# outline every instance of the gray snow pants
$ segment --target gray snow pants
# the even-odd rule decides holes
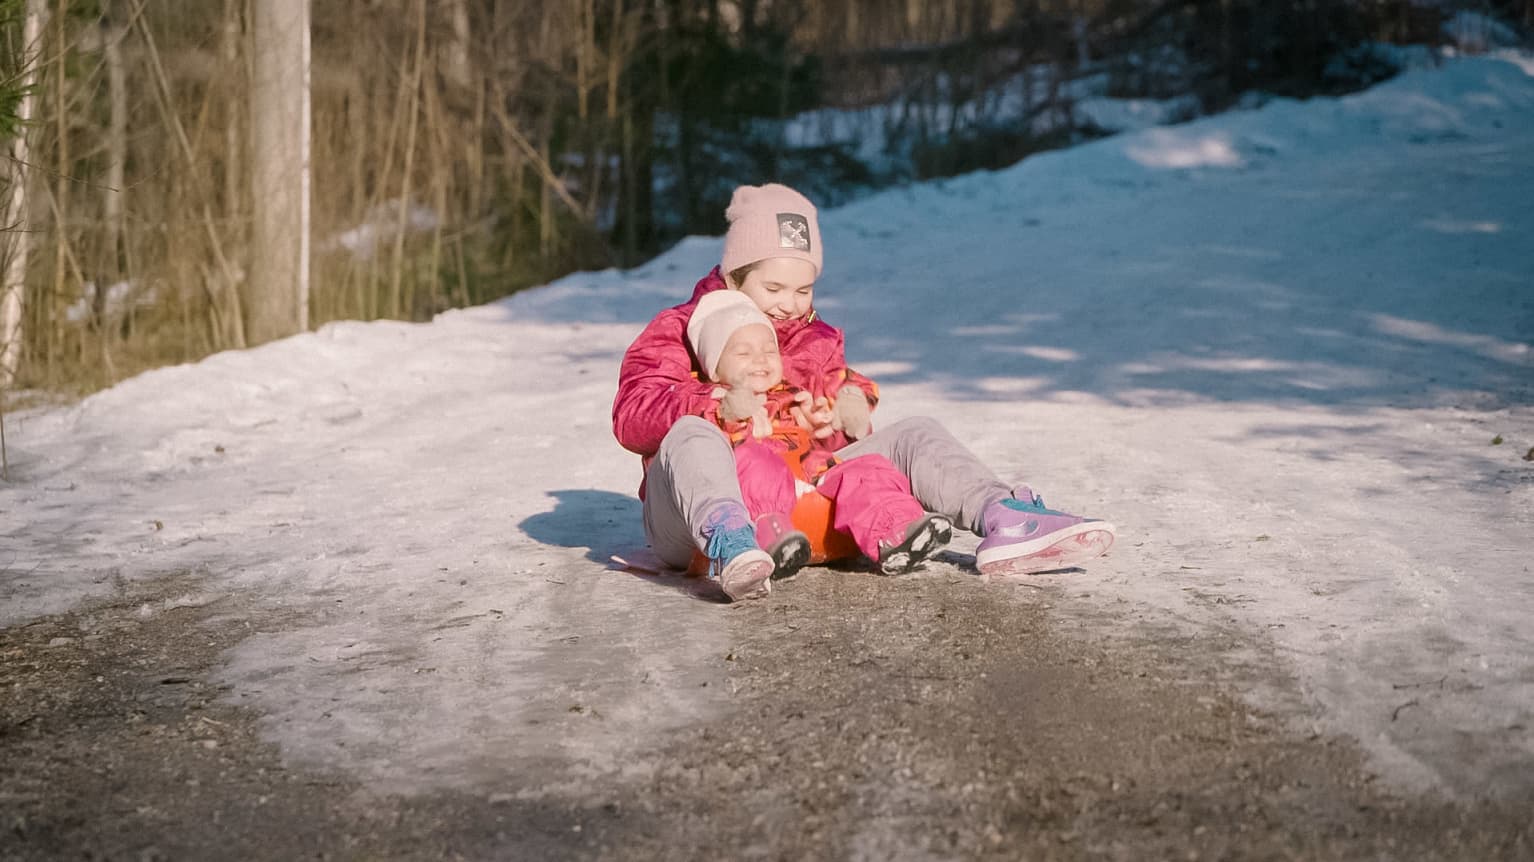
[[[664,438],[647,472],[643,516],[646,538],[666,565],[682,569],[689,563],[695,550],[704,548],[708,539],[701,532],[708,515],[722,505],[734,504],[744,509],[731,444],[716,426],[698,417],[689,416],[679,419]],[[950,517],[955,525],[980,534],[983,529],[981,514],[990,503],[1011,496],[1012,489],[933,418],[913,416],[883,428],[835,453],[842,461],[866,454],[883,454],[910,480],[913,494],[926,510]]]

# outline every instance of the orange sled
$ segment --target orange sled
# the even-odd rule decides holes
[[[834,501],[812,489],[799,495],[790,514],[791,520],[795,528],[805,533],[810,542],[811,550],[808,564],[815,565],[833,561],[857,557],[861,553],[852,536],[834,528]],[[696,552],[687,570],[689,575],[703,575],[709,572],[709,560],[700,553]]]

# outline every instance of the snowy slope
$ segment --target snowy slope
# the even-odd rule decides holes
[[[1059,612],[1103,638],[1127,622],[1241,630],[1261,648],[1229,659],[1236,685],[1275,665],[1295,684],[1252,689],[1251,697],[1321,731],[1356,735],[1390,779],[1468,796],[1534,792],[1534,576],[1534,462],[1521,460],[1534,438],[1534,60],[1513,56],[1452,61],[1348,98],[1267,106],[1038,156],[1010,169],[892,191],[823,214],[828,263],[816,304],[848,332],[849,358],[884,385],[880,416],[938,415],[1003,475],[1029,482],[1053,505],[1115,520],[1122,532],[1114,554],[1083,573],[1049,576],[1079,597]],[[0,489],[0,623],[11,625],[166,575],[187,587],[141,609],[145,616],[212,601],[257,630],[228,657],[230,696],[269,715],[269,732],[292,757],[340,766],[401,790],[496,771],[517,749],[552,743],[602,769],[656,727],[709,714],[721,693],[689,684],[727,641],[726,612],[651,582],[603,570],[608,555],[641,553],[636,459],[613,443],[607,419],[620,354],[653,312],[683,299],[718,255],[718,239],[694,238],[636,271],[579,274],[490,306],[447,313],[428,325],[345,323],[256,349],[147,373],[71,407],[8,417],[13,481]],[[576,688],[614,695],[607,723],[576,731],[553,720]],[[550,680],[545,663],[555,650],[581,674]],[[546,740],[522,724],[504,718],[548,713]],[[613,666],[613,648],[639,656],[643,667]]]

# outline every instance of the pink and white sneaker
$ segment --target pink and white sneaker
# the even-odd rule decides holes
[[[773,569],[771,558],[762,550],[753,548],[739,554],[719,567],[718,576],[721,589],[731,602],[736,602],[765,597],[770,594],[772,585],[770,579]]]
[[[774,568],[772,558],[756,545],[755,530],[746,520],[744,509],[737,512],[719,512],[710,517],[706,530],[707,542],[704,552],[710,561],[710,570],[718,579],[721,588],[730,601],[735,602],[767,596],[772,591],[770,577]]]
[[[1074,567],[1105,554],[1115,541],[1115,526],[1104,521],[1084,518],[1046,508],[1042,500],[1025,487],[1017,489],[1028,499],[1006,498],[990,505],[982,515],[986,536],[977,548],[976,565],[982,575],[1008,575],[1033,573]]]

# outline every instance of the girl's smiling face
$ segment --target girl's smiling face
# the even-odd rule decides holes
[[[810,312],[813,305],[814,282],[817,274],[814,266],[806,260],[795,258],[768,258],[754,264],[738,285],[730,278],[731,285],[752,300],[762,312],[775,321],[804,319]]]
[[[758,323],[740,327],[730,335],[717,361],[714,375],[715,381],[734,387],[745,387],[756,393],[765,393],[782,379],[782,364],[775,333],[769,326]]]

